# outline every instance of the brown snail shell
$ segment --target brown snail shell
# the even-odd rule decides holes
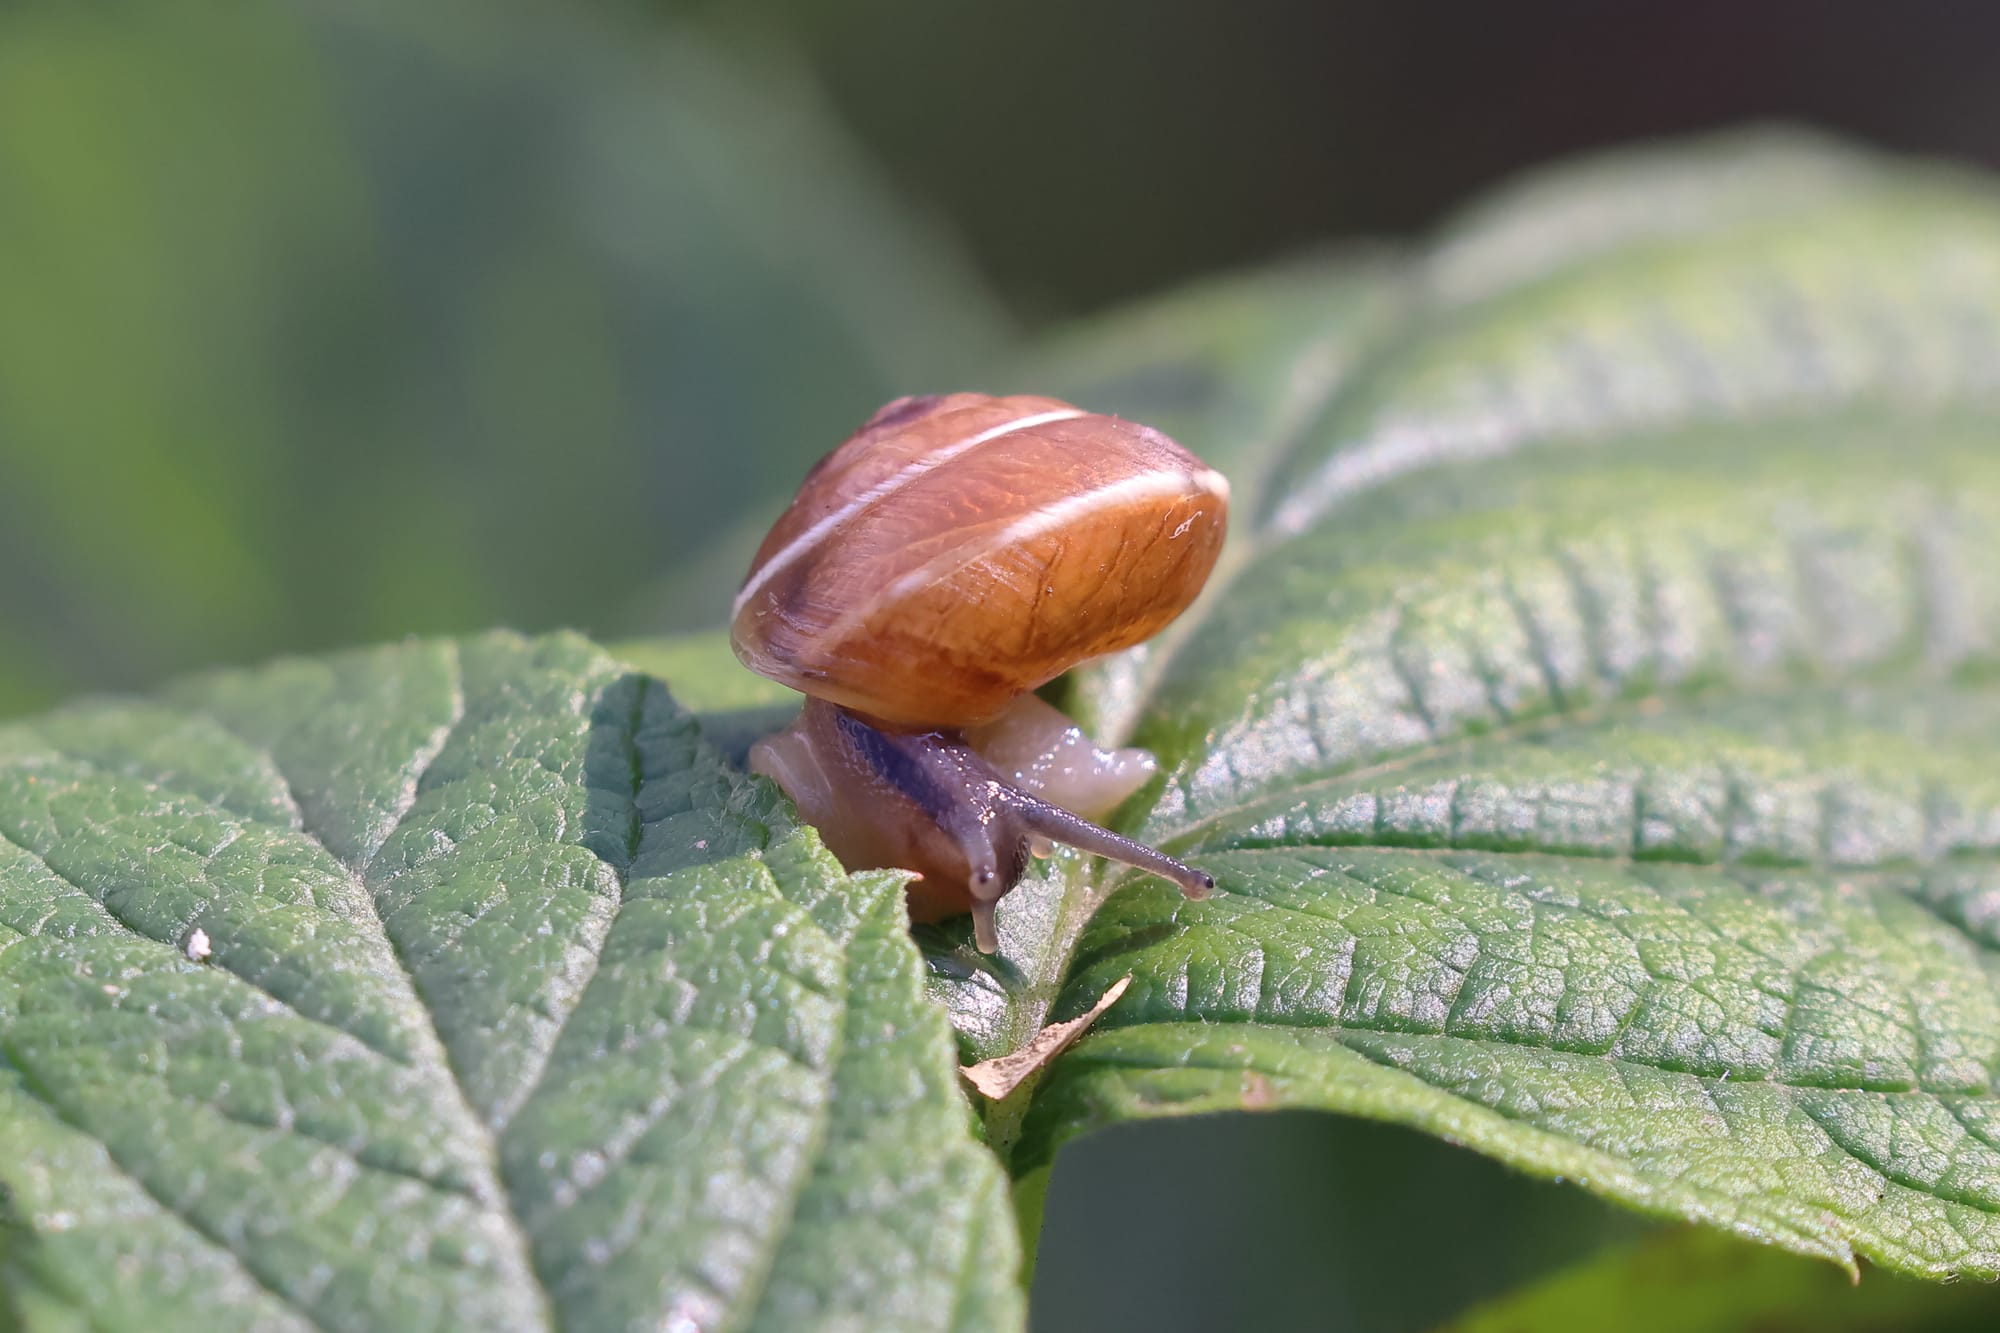
[[[1214,566],[1226,530],[1227,481],[1169,438],[1143,425],[1089,413],[1052,398],[961,394],[893,401],[812,470],[758,552],[733,609],[732,640],[745,665],[771,679],[890,724],[907,727],[963,726],[993,719],[1015,699],[1085,660],[1139,643],[1159,631],[1194,599]]]
[[[1214,887],[1210,876],[1088,821],[1131,793],[1154,769],[1143,750],[1102,751],[1031,691],[1083,661],[1142,642],[1187,608],[1211,572],[1226,534],[1227,480],[1158,431],[1048,398],[961,393],[893,401],[812,470],[758,552],[732,611],[732,646],[751,669],[811,696],[797,723],[752,747],[751,767],[780,783],[848,869],[893,865],[917,872],[908,894],[913,917],[928,921],[970,910],[981,950],[997,949],[994,906],[1050,843],[1061,842],[1163,875],[1197,898]]]

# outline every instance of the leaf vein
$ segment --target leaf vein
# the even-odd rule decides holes
[[[642,764],[637,741],[647,697],[655,685],[651,677],[641,675],[633,692],[634,697],[624,724],[630,770],[628,786],[620,795],[630,807],[631,817],[623,865],[614,865],[620,888],[619,899],[589,955],[588,971],[573,986],[574,1001],[557,1026],[566,1027],[569,1017],[580,1007],[602,964],[604,950],[628,901],[631,867],[643,838],[644,822],[637,805],[643,781]],[[527,1105],[546,1081],[557,1043],[551,1040],[538,1054],[533,1076],[523,1082],[524,1091],[512,1101],[515,1110]],[[499,1171],[495,1146],[495,1171]]]
[[[501,1171],[497,1144],[492,1128],[474,1110],[466,1096],[451,1054],[416,976],[387,923],[368,877],[370,869],[414,809],[426,779],[467,718],[468,702],[463,652],[457,640],[442,640],[449,655],[451,682],[448,718],[416,756],[415,771],[404,779],[391,818],[363,864],[351,870],[360,891],[357,896],[367,904],[375,930],[409,990],[425,1038],[437,1053],[438,1066],[445,1072],[440,1085],[450,1100],[450,1108],[473,1145],[484,1177],[478,1195],[515,1249],[515,1270],[527,1275],[540,1305],[539,1322],[552,1329],[556,1326],[550,1294],[532,1260],[533,1245],[519,1217]],[[237,739],[268,758],[293,804],[302,808],[294,779],[275,753],[239,735]],[[333,854],[323,832],[307,819],[300,830],[321,846],[336,863],[346,864]],[[224,718],[210,718],[225,730],[237,735]]]
[[[296,1020],[331,1033],[355,1045],[372,1056],[402,1068],[415,1067],[397,1053],[365,1035],[334,1022],[305,1012],[229,962],[226,955],[216,955],[210,964],[213,968],[255,992]],[[8,829],[0,827],[0,842],[32,860],[53,878],[93,905],[108,923],[128,935],[164,949],[178,961],[187,961],[187,956],[177,943],[148,934],[116,912],[85,885],[63,872],[33,848],[23,843]],[[23,935],[22,940],[41,936]]]
[[[61,1103],[16,1056],[7,1060],[21,1078],[20,1086],[64,1124],[100,1145],[108,1162],[166,1215],[174,1218],[214,1250],[228,1256],[249,1281],[313,1329],[326,1327],[311,1311],[284,1290],[276,1275],[267,1273],[251,1254],[232,1246],[223,1235],[211,1229],[198,1216],[174,1205],[147,1179],[120,1156],[109,1143],[68,1112]]]

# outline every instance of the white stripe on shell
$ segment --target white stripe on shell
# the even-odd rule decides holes
[[[778,573],[838,526],[878,500],[910,484],[937,467],[973,449],[1004,436],[1087,415],[1083,410],[1071,408],[1034,414],[1008,421],[937,449],[905,467],[843,504],[840,508],[813,523],[768,560],[748,579],[733,601],[731,615],[732,623],[746,605]]]
[[[985,550],[1008,548],[1069,524],[1095,510],[1114,507],[1153,496],[1176,498],[1207,493],[1226,502],[1231,491],[1226,477],[1210,468],[1192,473],[1178,469],[1161,469],[1146,472],[1053,502],[1015,521],[984,545]],[[915,593],[976,562],[981,557],[954,550],[891,582],[881,595],[845,612],[816,637],[827,644],[839,644],[851,626],[883,603],[891,603]]]

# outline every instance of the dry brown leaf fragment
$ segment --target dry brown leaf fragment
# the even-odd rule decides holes
[[[1009,1054],[961,1068],[962,1075],[980,1093],[992,1100],[1002,1100],[1081,1037],[1097,1019],[1119,999],[1134,979],[1129,974],[1113,984],[1089,1010],[1076,1018],[1047,1026],[1021,1048]]]

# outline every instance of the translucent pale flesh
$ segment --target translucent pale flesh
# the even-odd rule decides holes
[[[1024,695],[996,721],[965,731],[966,743],[1020,788],[1087,819],[1100,820],[1140,789],[1155,774],[1158,765],[1149,751],[1136,748],[1105,749],[1097,746],[1071,718],[1035,695]]]
[[[850,869],[899,868],[915,872],[907,898],[913,920],[932,921],[971,912],[980,950],[998,949],[993,906],[1020,878],[1029,854],[1044,855],[1058,842],[1169,878],[1189,897],[1204,897],[1214,884],[1208,875],[1092,823],[1079,810],[1100,813],[1116,806],[1152,774],[1155,761],[1142,750],[1100,750],[1056,709],[1030,698],[978,739],[945,733],[900,733],[881,730],[823,700],[810,700],[793,726],[753,746],[749,766],[782,786],[835,855]]]

